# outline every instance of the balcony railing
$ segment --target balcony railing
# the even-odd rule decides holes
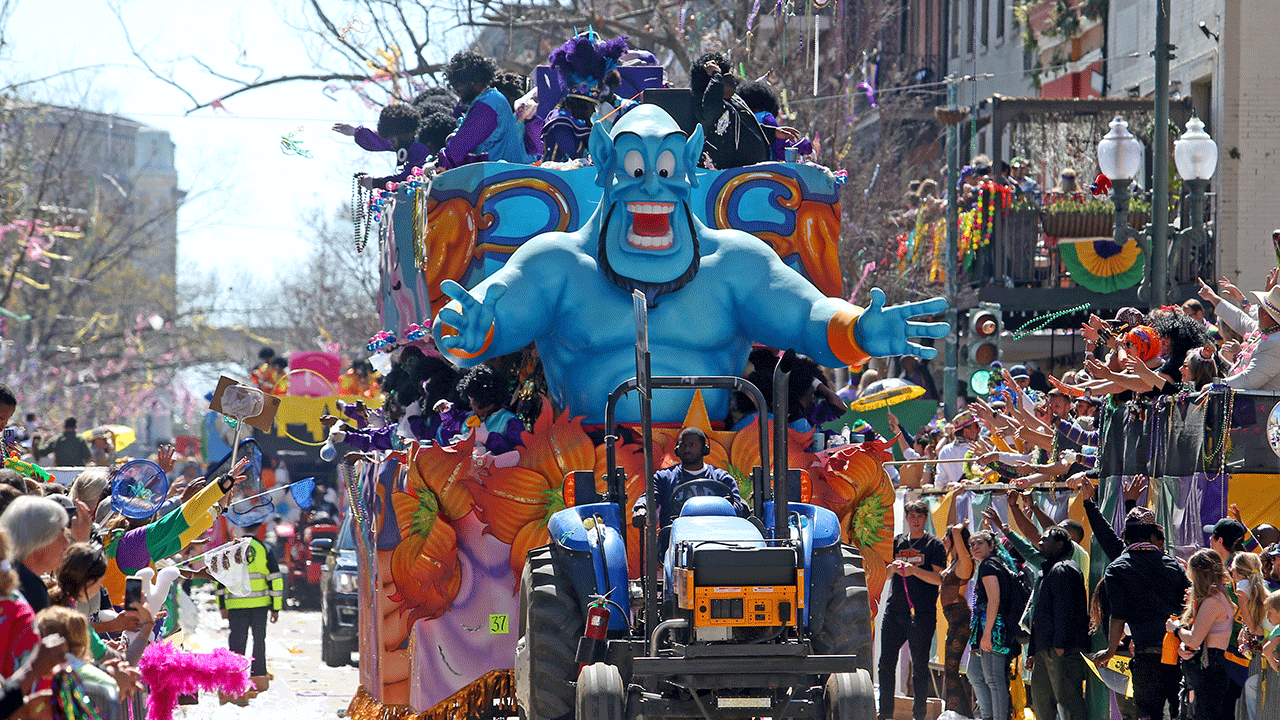
[[[1020,208],[1016,207],[995,212],[989,244],[980,250],[974,263],[964,279],[970,285],[1000,284],[1021,287],[1071,287],[1076,285],[1063,265],[1058,238],[1045,234],[1046,212],[1042,207]],[[1170,282],[1177,284],[1193,284],[1197,277],[1214,277],[1215,246],[1212,194],[1206,202],[1206,234],[1200,241],[1178,242],[1169,267]],[[1182,228],[1191,225],[1187,210],[1171,213],[1169,232],[1170,239]],[[1110,238],[1112,223],[1107,221],[1096,228],[1083,230],[1091,237]],[[1182,201],[1178,206],[1185,208],[1188,203]]]

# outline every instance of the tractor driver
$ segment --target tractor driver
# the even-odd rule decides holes
[[[750,515],[750,509],[740,493],[736,482],[728,472],[703,461],[710,453],[710,446],[704,431],[694,427],[685,427],[679,434],[674,452],[680,463],[654,473],[654,493],[659,505],[659,528],[670,526],[684,504],[689,498],[697,496],[719,496],[728,499],[740,518]],[[646,496],[642,494],[637,500],[633,510],[632,525],[642,528],[647,520]]]

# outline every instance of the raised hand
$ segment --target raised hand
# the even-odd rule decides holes
[[[1147,489],[1149,482],[1148,478],[1144,475],[1136,475],[1124,483],[1123,498],[1126,501],[1132,501],[1137,502],[1143,491]]]
[[[874,286],[871,290],[871,303],[859,318],[855,327],[855,337],[859,347],[870,356],[884,357],[910,354],[927,359],[937,356],[937,349],[910,342],[910,338],[920,337],[937,338],[945,337],[951,329],[946,322],[910,322],[910,318],[942,312],[947,308],[947,301],[942,297],[885,307],[886,296],[880,288]]]
[[[1197,278],[1199,285],[1198,295],[1202,299],[1215,306],[1221,301],[1221,298],[1203,279]]]
[[[159,447],[157,455],[157,462],[167,475],[172,473],[174,468],[174,455],[175,447],[171,444],[164,444]]]
[[[1241,302],[1245,300],[1245,296],[1243,292],[1224,275],[1219,279],[1218,284],[1221,296],[1231,299],[1237,302]]]
[[[1268,292],[1280,282],[1280,267],[1272,268],[1267,274],[1264,291]]]
[[[456,330],[456,334],[448,335],[443,331],[438,343],[456,356],[474,357],[484,352],[491,341],[497,303],[507,291],[507,285],[493,282],[487,289],[483,301],[479,301],[457,282],[446,280],[441,283],[441,290],[452,299],[437,315],[440,322]]]

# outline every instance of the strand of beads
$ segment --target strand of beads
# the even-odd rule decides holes
[[[411,198],[420,188],[429,187],[430,179],[421,167],[416,167],[411,170],[410,176],[407,180],[400,182],[388,181],[383,188],[374,190],[370,207],[373,222],[381,222],[384,209],[387,203],[392,200],[398,190],[404,189]]]
[[[1058,318],[1067,315],[1089,309],[1092,304],[1087,302],[1072,308],[1058,311],[1032,319],[1028,321],[1012,334],[1012,339],[1016,341],[1029,334],[1045,327]]]

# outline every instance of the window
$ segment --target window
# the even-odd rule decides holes
[[[966,20],[968,20],[969,32],[967,33],[966,50],[969,55],[975,52],[975,36],[977,32],[976,15],[977,5],[975,0],[968,0],[968,12]]]
[[[989,46],[990,30],[990,0],[982,0],[981,35],[981,44],[984,49]]]
[[[960,7],[958,2],[948,6],[948,11],[950,19],[950,53],[952,57],[958,57],[961,45],[960,34]]]
[[[1006,15],[1006,0],[997,0],[996,5],[996,33],[997,43],[1005,38]]]

